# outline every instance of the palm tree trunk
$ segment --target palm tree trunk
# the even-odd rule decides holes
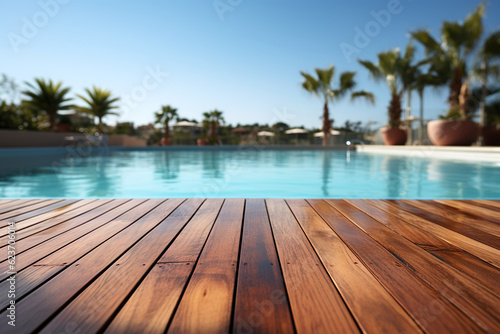
[[[462,86],[463,74],[462,70],[458,67],[454,69],[453,74],[452,80],[450,84],[450,93],[448,101],[450,107],[454,107],[459,105],[459,99],[460,91]]]
[[[210,136],[212,140],[215,140],[216,138],[216,124],[215,122],[211,122],[210,125]]]
[[[406,119],[407,123],[408,137],[407,144],[410,145],[412,144],[413,140],[412,126],[411,117],[411,93],[412,93],[411,89],[408,89],[407,96],[408,94],[408,98],[406,112]]]
[[[49,121],[51,130],[54,131],[56,130],[56,114],[54,113],[49,113]]]
[[[424,101],[424,89],[420,89],[418,92],[420,100],[420,106],[419,125],[419,130],[418,135],[419,145],[423,145],[424,123],[423,117],[424,113],[424,107],[423,109]]]
[[[390,128],[397,127],[400,125],[402,109],[401,106],[401,95],[396,93],[395,93],[393,94],[392,94],[390,103],[388,108],[389,120],[389,126]]]
[[[479,142],[481,146],[484,145],[484,141],[482,133],[483,133],[483,129],[485,125],[485,101],[487,93],[487,64],[485,59],[483,59],[482,64],[481,66],[483,71],[482,76],[482,90],[480,108],[480,135]]]
[[[98,121],[97,130],[99,133],[102,133],[102,118],[100,117],[98,117]]]
[[[330,130],[331,124],[329,118],[329,114],[328,103],[329,102],[325,101],[323,113],[323,146],[327,146],[328,145],[328,141],[330,134]]]
[[[169,123],[167,121],[165,124],[165,139],[167,143],[170,137]]]

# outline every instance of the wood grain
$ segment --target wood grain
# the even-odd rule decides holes
[[[385,287],[408,313],[427,333],[468,333],[473,332],[478,333],[483,331],[471,319],[467,317],[436,291],[417,278],[401,261],[355,225],[337,210],[337,202],[328,203],[322,200],[307,200],[311,205],[349,247],[372,273]]]
[[[223,203],[223,199],[207,199],[165,253],[157,262],[122,308],[106,330],[106,333],[163,333],[167,326],[174,312],[176,306],[190,277],[196,262]],[[148,319],[146,324],[143,319]]]
[[[500,224],[500,216],[498,210],[492,210],[484,208],[478,208],[477,206],[462,202],[463,201],[440,200],[435,200],[435,202],[441,203],[458,209],[476,215],[480,217],[484,217],[496,223]]]
[[[420,229],[415,225],[409,223],[399,217],[396,212],[389,213],[362,200],[345,200],[350,204],[362,211],[393,231],[404,237],[433,255],[437,258],[476,279],[500,296],[500,288],[498,284],[500,280],[500,271],[478,258],[438,237],[424,230]]]
[[[361,262],[360,260],[314,210],[305,200],[286,200],[294,214],[317,253],[323,264],[355,318],[358,324],[364,332],[377,333],[422,333],[421,329],[398,303]]]
[[[357,333],[359,329],[343,300],[297,222],[284,200],[278,199],[268,199],[266,202],[282,270],[290,304],[296,327],[297,333]]]
[[[127,251],[68,305],[51,321],[45,326],[41,333],[56,333],[64,331],[67,323],[71,321],[76,323],[78,330],[87,333],[95,333],[101,330],[117,309],[149,270],[165,249],[189,220],[202,203],[203,199],[188,199],[171,213],[171,206],[159,207],[164,210],[164,219],[143,238]],[[69,267],[66,272],[74,269]]]
[[[385,211],[392,212],[397,211],[398,216],[407,222],[417,226],[417,227],[437,236],[442,239],[476,256],[486,262],[500,269],[500,251],[492,247],[485,245],[478,241],[442,226],[431,222],[416,215],[406,211],[393,202],[377,200],[367,200],[371,203]]]
[[[150,200],[121,216],[119,220],[128,222],[130,226],[109,239],[106,243],[100,245],[30,294],[16,304],[18,314],[29,314],[33,316],[20,318],[16,324],[16,331],[30,332],[35,330],[62,307],[69,300],[112,263],[125,251],[133,245],[161,221],[169,211],[173,211],[177,206],[181,204],[183,200],[172,199],[161,205],[164,200]],[[71,322],[76,326],[77,322]]]
[[[453,304],[487,331],[494,332],[500,332],[500,313],[498,313],[498,305],[500,305],[500,299],[476,281],[452,267],[447,265],[411,242],[383,226],[366,214],[344,201],[327,200],[340,212],[399,259],[417,276],[442,294]]]
[[[233,323],[233,333],[247,333],[251,332],[268,333],[294,333],[294,328],[275,246],[264,200],[250,199],[246,200],[241,249],[240,254],[237,285]]]
[[[48,240],[69,230],[82,224],[91,219],[101,215],[105,212],[126,202],[128,200],[120,200],[108,201],[107,200],[94,202],[57,217],[45,221],[41,224],[35,225],[16,233],[16,254],[19,254],[30,248]],[[0,262],[6,260],[7,251],[4,249],[8,246],[0,247]],[[7,245],[8,237],[0,237],[0,244],[4,244]],[[91,214],[79,216],[87,211],[91,211]],[[65,225],[58,225],[64,221]]]
[[[168,329],[168,333],[222,333],[229,332],[230,328],[232,307],[239,247],[244,205],[244,199],[227,199],[224,203],[211,233],[201,254],[196,267],[180,302],[178,308]]]

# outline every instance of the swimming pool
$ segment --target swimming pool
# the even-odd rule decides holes
[[[194,197],[297,198],[369,198],[392,199],[402,198],[413,199],[500,199],[500,166],[493,162],[461,162],[449,160],[343,151],[309,150],[264,150],[256,147],[229,149],[116,150],[100,151],[91,155],[71,153],[62,149],[5,150],[0,153],[0,198],[145,198]]]

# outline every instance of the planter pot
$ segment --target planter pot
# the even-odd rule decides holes
[[[405,129],[403,128],[395,127],[391,128],[387,127],[384,127],[380,129],[381,135],[383,140],[386,145],[403,145],[406,143],[407,139],[407,133]]]
[[[434,145],[443,146],[469,146],[478,140],[479,128],[477,124],[469,120],[436,120],[428,122],[427,129],[429,138]]]
[[[161,145],[164,146],[168,146],[172,145],[173,141],[172,138],[167,138],[163,137],[162,139],[161,137]]]
[[[197,142],[198,146],[205,146],[209,145],[209,140],[205,138],[199,138],[201,139],[197,139]]]
[[[483,127],[482,132],[483,139],[484,145],[489,146],[500,146],[500,127],[492,125],[491,126],[487,126]]]
[[[71,130],[71,126],[73,125],[69,124],[59,124],[58,127],[58,131],[61,132],[70,132]]]

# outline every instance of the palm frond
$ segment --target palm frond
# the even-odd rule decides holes
[[[372,78],[378,81],[379,80],[383,80],[385,77],[383,73],[381,71],[376,65],[369,61],[358,60],[359,63],[368,70]]]
[[[343,72],[340,76],[340,90],[343,91],[352,90],[356,85],[354,78],[356,74],[356,72]]]
[[[375,104],[375,98],[373,94],[369,92],[365,91],[356,91],[358,92],[353,92],[351,95],[351,100],[359,99],[360,98],[368,100],[370,103]]]
[[[437,54],[442,53],[442,49],[440,44],[435,40],[427,30],[418,30],[410,33],[412,37],[413,38],[422,44],[426,50],[427,55],[428,54]]]
[[[334,68],[335,67],[331,66],[326,69],[322,69],[316,68],[315,71],[317,75],[320,85],[325,88],[330,86],[334,73]]]

